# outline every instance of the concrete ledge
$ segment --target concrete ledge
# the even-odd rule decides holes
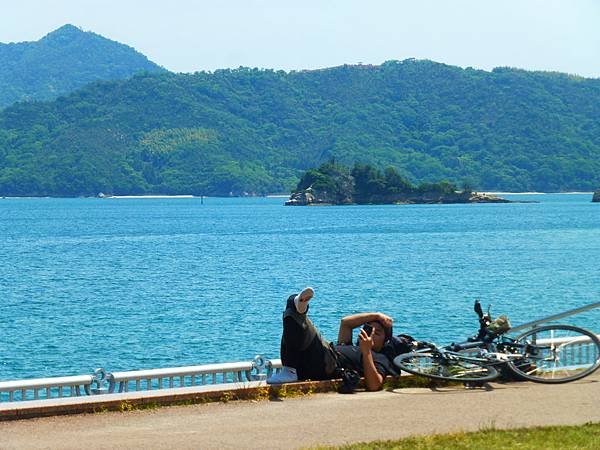
[[[318,393],[337,391],[343,380],[307,381],[277,385],[269,385],[264,381],[239,382],[145,391],[136,391],[120,393],[15,402],[9,403],[0,403],[0,421],[8,421],[52,416],[119,411],[123,412],[138,409],[148,409],[166,406],[188,405],[215,402],[226,402],[238,400],[266,400],[272,398],[283,398]],[[400,387],[410,387],[438,385],[442,383],[414,376],[403,372],[399,377],[387,377],[384,383],[384,389]],[[358,388],[364,388],[364,380],[360,381]]]
[[[0,421],[16,420],[52,416],[89,413],[96,413],[110,411],[125,411],[173,405],[185,405],[221,401],[225,402],[233,400],[261,400],[273,397],[331,391],[337,389],[338,381],[334,380],[290,383],[283,385],[267,385],[265,381],[231,383],[149,391],[141,391],[122,393],[28,401],[0,404]]]

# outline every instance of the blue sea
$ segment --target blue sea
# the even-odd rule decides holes
[[[475,298],[492,305],[492,314],[508,314],[514,325],[600,300],[600,204],[592,204],[590,194],[507,196],[516,200],[534,200],[540,203],[438,205],[311,207],[283,207],[283,198],[129,199],[0,199],[0,347],[0,380],[91,373],[97,366],[112,371],[249,360],[258,354],[278,358],[282,308],[288,295],[310,284],[316,292],[309,314],[327,338],[334,340],[341,316],[363,311],[382,311],[394,317],[396,333],[404,332],[442,344],[467,337],[478,328],[472,305]],[[567,320],[599,330],[600,312]]]

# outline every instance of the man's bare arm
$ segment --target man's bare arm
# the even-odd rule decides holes
[[[366,323],[371,321],[378,320],[378,313],[359,313],[342,318],[339,329],[338,338],[338,344],[352,344],[352,333],[353,329],[358,327]]]
[[[362,356],[362,360],[366,391],[376,391],[382,388],[384,378],[376,369],[371,351],[373,346],[373,342],[372,337],[367,334],[364,330],[360,330],[359,337],[359,345]]]
[[[344,317],[341,321],[340,324],[338,336],[338,344],[352,344],[352,333],[353,329],[372,321],[380,321],[386,327],[392,327],[392,319],[387,315],[377,312],[369,312],[367,313],[360,313]]]
[[[377,391],[381,389],[383,384],[383,377],[376,369],[372,355],[370,351],[367,353],[363,353],[363,359],[362,357],[365,383],[366,391]]]

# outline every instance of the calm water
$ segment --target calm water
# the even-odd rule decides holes
[[[385,311],[396,319],[395,332],[405,331],[424,339],[446,342],[469,335],[477,326],[471,307],[474,297],[493,304],[495,313],[508,313],[515,324],[596,301],[600,299],[600,204],[591,204],[591,195],[545,195],[513,198],[540,200],[540,204],[373,206],[283,208],[281,199],[207,199],[203,205],[196,199],[0,199],[1,272],[0,276],[1,330],[0,380],[85,373],[99,366],[115,371],[251,359],[256,353],[278,358],[281,307],[287,295],[309,284],[317,291],[310,308],[313,319],[330,340],[336,337],[339,320],[343,315],[368,310]],[[599,313],[577,319],[580,324],[598,327]]]

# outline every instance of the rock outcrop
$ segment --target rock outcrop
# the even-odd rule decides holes
[[[301,192],[292,193],[289,199],[285,203],[286,206],[307,206],[312,204],[323,203],[321,202],[317,202],[314,196],[310,190],[300,191]]]
[[[305,190],[293,193],[285,204],[287,206],[331,205],[352,204],[454,204],[477,203],[513,203],[512,201],[496,196],[490,194],[464,191],[459,191],[451,193],[430,192],[410,193],[401,193],[381,195],[372,195],[364,198],[359,196],[352,198],[345,198],[341,201],[333,198],[325,193],[316,192],[310,188]]]
[[[500,197],[486,193],[482,193],[472,192],[470,197],[468,203],[514,203],[513,201]]]
[[[357,203],[348,195],[343,195],[339,193],[336,195],[330,193],[326,191],[319,191],[315,190],[311,187],[304,190],[292,193],[289,200],[285,202],[285,206],[297,206],[320,205],[340,205]]]
[[[593,195],[592,202],[596,202],[600,203],[600,189],[599,189],[595,191]]]

